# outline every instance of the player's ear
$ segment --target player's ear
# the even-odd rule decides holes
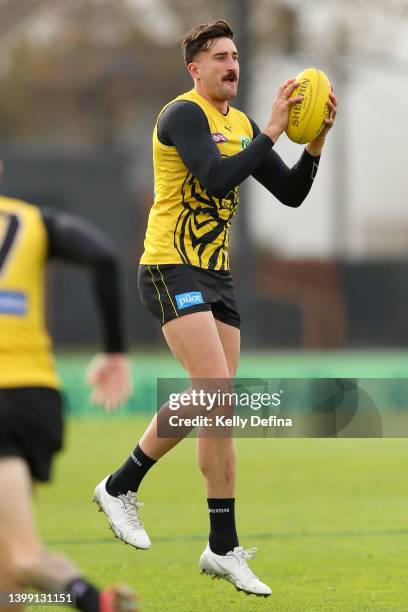
[[[199,70],[198,63],[196,62],[191,62],[187,67],[189,73],[193,80],[199,79]]]

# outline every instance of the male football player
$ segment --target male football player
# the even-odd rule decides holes
[[[336,117],[336,97],[331,93],[328,102],[330,113],[319,137],[307,144],[295,166],[289,169],[273,148],[287,127],[289,108],[304,98],[294,93],[299,83],[289,78],[278,89],[268,124],[262,131],[249,116],[229,105],[237,94],[239,75],[238,53],[231,29],[225,21],[220,20],[195,27],[184,36],[182,44],[185,62],[195,87],[171,101],[160,112],[153,134],[153,153],[155,196],[148,223],[144,250],[139,267],[139,287],[142,301],[160,324],[168,346],[187,371],[191,380],[216,379],[233,379],[237,370],[240,351],[240,318],[235,299],[228,254],[229,229],[238,205],[239,185],[251,175],[285,206],[298,207],[306,197],[313,183],[327,134]],[[201,572],[228,579],[238,590],[265,596],[271,595],[271,589],[254,575],[247,564],[254,551],[240,546],[235,523],[235,449],[232,437],[204,436],[198,438],[198,464],[204,476],[210,520],[209,541],[200,559]],[[149,548],[150,540],[142,525],[136,493],[148,470],[181,439],[157,436],[157,414],[125,463],[96,487],[95,498],[119,538],[138,548]]]
[[[63,428],[63,410],[60,383],[55,370],[51,344],[44,322],[44,278],[47,262],[56,259],[76,264],[90,271],[98,310],[101,316],[104,335],[103,352],[92,361],[88,375],[95,401],[110,410],[125,402],[131,392],[130,371],[122,328],[120,279],[118,255],[110,239],[90,223],[75,216],[53,210],[43,210],[22,201],[0,196],[0,593],[15,593],[29,587],[70,597],[73,606],[86,612],[135,611],[133,592],[122,586],[101,591],[85,579],[78,568],[68,558],[47,550],[40,541],[32,513],[31,490],[34,482],[49,481],[53,457],[62,446]]]

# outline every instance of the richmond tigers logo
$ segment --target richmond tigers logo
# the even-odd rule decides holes
[[[184,263],[191,263],[196,266],[198,257],[198,265],[210,269],[229,269],[228,252],[228,230],[238,205],[239,185],[230,191],[226,198],[222,199],[211,196],[192,174],[188,173],[183,183],[181,195],[182,199],[183,209],[178,218],[174,231],[174,245]]]

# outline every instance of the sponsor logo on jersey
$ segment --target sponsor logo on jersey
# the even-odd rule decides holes
[[[245,136],[241,136],[241,150],[242,150],[248,147],[251,141],[251,140],[249,137]]]
[[[191,292],[187,293],[179,294],[175,296],[177,304],[179,310],[199,304],[204,304],[203,295],[202,297],[202,292],[197,291],[195,292]]]
[[[228,141],[227,137],[223,134],[220,132],[216,132],[211,134],[213,141],[218,144],[225,143]]]
[[[22,316],[26,315],[27,311],[27,298],[24,293],[9,291],[0,291],[0,314],[12,315],[17,316]]]

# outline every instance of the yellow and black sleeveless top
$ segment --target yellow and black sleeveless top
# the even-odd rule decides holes
[[[154,202],[150,212],[141,264],[178,264],[187,263],[208,269],[221,270],[229,270],[228,244],[231,220],[237,210],[239,186],[235,187],[223,199],[212,196],[189,171],[183,162],[175,146],[163,145],[158,138],[156,124],[153,134],[153,160],[155,189]],[[211,104],[203,98],[194,89],[181,95],[164,107],[159,115],[172,103],[179,100],[191,101],[198,105],[204,112],[208,121],[212,138],[223,157],[235,155],[248,145],[253,137],[253,128],[247,116],[237,109],[230,107],[228,113],[225,117]]]
[[[47,233],[40,212],[36,207],[20,201],[0,196],[0,387],[16,387],[39,386],[56,388],[60,386],[55,370],[50,339],[45,329],[44,316],[44,274],[48,245]]]

